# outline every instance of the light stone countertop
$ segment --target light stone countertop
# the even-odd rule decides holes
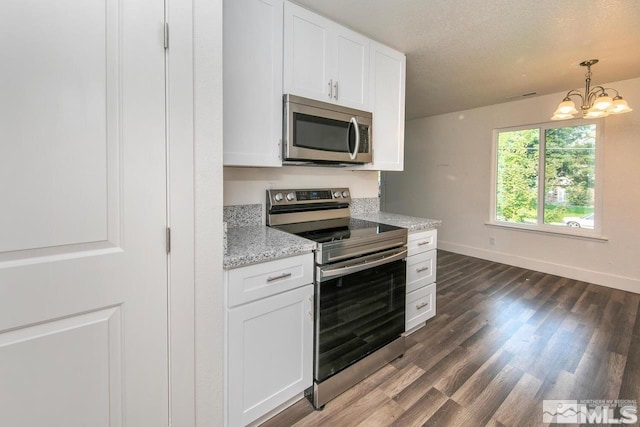
[[[438,220],[415,217],[391,213],[381,212],[376,212],[374,213],[356,215],[352,216],[355,218],[406,228],[409,233],[433,229],[441,225],[442,221]]]
[[[317,247],[315,242],[272,228],[262,225],[254,225],[239,227],[229,227],[227,233],[227,251],[224,257],[223,269],[232,269],[255,263],[266,262],[281,258],[312,252]]]

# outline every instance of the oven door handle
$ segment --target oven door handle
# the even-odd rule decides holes
[[[406,249],[399,252],[395,251],[387,255],[382,254],[382,257],[377,257],[372,260],[364,260],[353,265],[349,265],[337,268],[331,269],[318,268],[318,276],[317,280],[320,282],[324,281],[328,279],[346,275],[382,265],[405,258],[407,253]]]

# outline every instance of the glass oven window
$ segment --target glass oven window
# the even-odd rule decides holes
[[[320,310],[316,325],[318,333],[316,348],[317,367],[316,380],[322,381],[399,337],[404,332],[405,318],[406,265],[404,260],[400,260],[317,284]]]

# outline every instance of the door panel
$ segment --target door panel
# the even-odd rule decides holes
[[[19,426],[29,425],[52,426],[83,425],[96,427],[109,426],[109,418],[115,421],[112,425],[120,425],[121,415],[122,389],[119,384],[122,373],[121,360],[121,337],[120,306],[20,329],[0,335],[0,377],[13,387],[0,387],[0,409],[4,425]],[[26,401],[37,401],[39,406],[30,409],[23,406]],[[59,392],[62,385],[65,393]]]
[[[4,195],[0,218],[0,425],[41,426],[159,426],[168,424],[167,325],[167,257],[164,246],[166,219],[165,62],[162,34],[164,3],[150,0],[61,1],[31,0],[3,0],[0,4],[2,65],[0,72],[0,194]]]
[[[4,203],[12,209],[0,209],[0,223],[12,225],[3,228],[0,237],[0,252],[91,242],[107,239],[108,199],[104,190],[107,185],[107,150],[117,142],[117,94],[118,84],[117,67],[108,65],[117,65],[117,49],[106,49],[107,44],[112,45],[117,42],[117,9],[115,0],[103,2],[47,2],[39,0],[15,1],[2,2],[0,23],[6,36],[0,37],[0,48],[3,53],[0,87],[3,100],[0,106],[2,121],[3,154],[0,158],[0,185]]]

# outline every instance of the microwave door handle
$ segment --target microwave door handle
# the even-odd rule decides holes
[[[354,126],[355,130],[356,140],[354,151],[353,153],[349,152],[350,157],[351,161],[356,159],[359,148],[360,139],[359,126],[356,117],[352,117],[350,120],[350,125],[348,126]]]

